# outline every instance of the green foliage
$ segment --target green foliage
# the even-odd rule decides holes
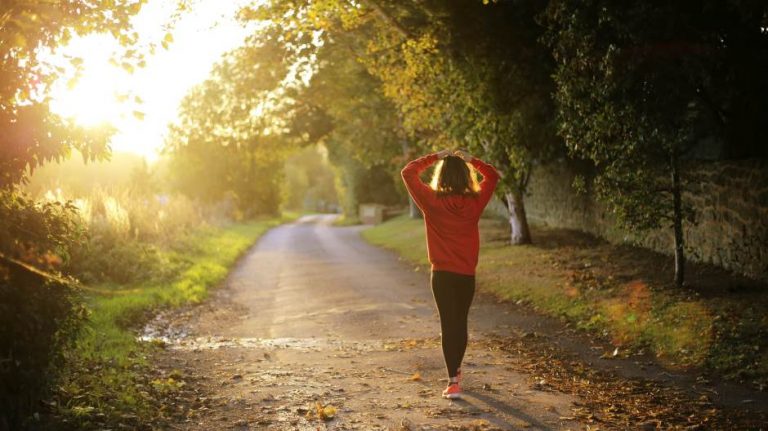
[[[382,90],[400,109],[405,130],[427,148],[464,147],[482,157],[489,158],[504,172],[501,190],[524,192],[532,164],[543,162],[557,152],[560,142],[555,135],[553,107],[550,95],[553,89],[551,77],[552,66],[547,50],[537,41],[543,29],[533,20],[542,8],[540,2],[520,1],[500,4],[426,2],[419,7],[408,7],[399,1],[388,7],[389,14],[397,16],[401,23],[409,23],[406,38],[387,21],[378,20],[370,24],[377,30],[363,58],[372,74],[382,79]],[[400,49],[387,49],[395,45]]]
[[[74,280],[57,274],[60,270],[90,283],[132,283],[149,279],[158,284],[165,280],[170,281],[186,268],[194,268],[194,262],[173,250],[161,249],[161,245],[175,244],[179,250],[201,250],[179,240],[192,229],[201,227],[200,211],[183,197],[157,199],[131,191],[111,194],[97,188],[89,197],[63,203],[59,201],[37,201],[18,191],[0,192],[0,231],[5,234],[0,242],[0,347],[1,412],[0,422],[7,421],[14,429],[32,413],[39,411],[39,402],[59,373],[64,353],[75,335],[81,338],[80,330],[86,314],[80,295],[74,287]],[[222,272],[206,265],[206,276],[196,275],[201,282]],[[198,296],[205,290],[187,283],[184,288]],[[108,331],[101,335],[108,337],[112,333]],[[132,319],[123,317],[123,323]]]
[[[692,220],[691,208],[683,200],[685,181],[681,160],[689,156],[699,143],[706,140],[725,142],[727,147],[756,146],[750,141],[766,133],[768,87],[764,78],[768,70],[768,58],[765,48],[768,38],[765,28],[766,5],[758,2],[646,2],[629,5],[608,1],[592,0],[551,2],[543,19],[550,28],[546,36],[558,66],[555,74],[560,130],[572,155],[592,161],[598,170],[593,184],[598,197],[607,204],[623,226],[636,231],[671,226],[674,230],[675,258],[675,281],[682,286],[684,277],[684,220]],[[742,110],[749,105],[749,114]]]
[[[39,55],[43,48],[53,48],[67,43],[74,35],[95,32],[109,32],[126,47],[133,44],[138,35],[129,32],[128,19],[138,12],[144,0],[119,0],[105,4],[79,0],[68,1],[65,5],[55,6],[46,2],[33,2],[22,0],[3,1],[0,11],[0,104],[0,169],[0,188],[8,188],[22,180],[28,170],[33,170],[46,162],[67,156],[73,149],[77,149],[88,159],[104,157],[107,153],[107,139],[111,130],[99,129],[87,130],[65,122],[50,112],[45,91],[59,72],[40,62]],[[132,57],[127,50],[125,62],[138,61],[137,54]],[[76,67],[82,59],[73,59],[73,63]]]
[[[762,30],[768,6],[746,2],[646,2],[629,5],[608,1],[551,1],[544,19],[550,29],[546,37],[558,64],[555,74],[561,133],[572,155],[592,161],[598,170],[594,185],[599,197],[610,205],[625,226],[637,230],[669,226],[671,221],[686,214],[674,214],[673,195],[676,187],[671,174],[680,170],[680,161],[703,139],[725,140],[731,148],[755,145],[743,139],[765,135],[767,86],[763,78],[768,71],[768,56],[757,47],[768,42],[768,35]],[[751,107],[749,115],[743,112],[745,106]],[[738,83],[731,79],[741,77]]]
[[[70,247],[82,240],[82,230],[77,223],[76,208],[71,202],[64,203],[56,202],[37,202],[26,194],[15,190],[0,191],[0,254],[7,257],[20,259],[31,264],[37,264],[47,269],[57,262],[55,255],[66,255]]]
[[[40,51],[67,43],[75,34],[85,34],[95,31],[110,32],[126,46],[134,42],[136,35],[127,32],[129,18],[139,11],[143,0],[114,1],[107,8],[103,3],[74,0],[61,5],[42,2],[8,0],[0,6],[0,146],[0,318],[0,384],[0,426],[17,429],[31,412],[38,408],[37,403],[51,374],[50,365],[58,358],[85,315],[70,282],[41,270],[54,270],[81,236],[74,206],[68,203],[38,203],[15,189],[27,174],[48,161],[61,159],[77,148],[87,160],[107,155],[107,139],[111,131],[107,129],[86,130],[64,121],[50,112],[45,92],[59,71],[39,62]]]
[[[66,272],[89,284],[108,282],[121,284],[162,278],[177,270],[178,263],[161,252],[160,248],[172,245],[189,232],[205,224],[200,209],[187,198],[179,195],[147,195],[131,190],[114,189],[110,192],[97,187],[87,196],[73,201],[77,206],[77,215],[85,229],[85,241],[79,246],[71,250],[63,268]]]
[[[626,23],[627,19],[650,19],[650,5],[638,6],[636,14],[625,14],[618,9],[604,8],[598,3],[562,3],[551,6],[548,12],[552,20],[554,53],[559,64],[556,76],[558,84],[557,98],[560,110],[561,131],[572,154],[592,160],[599,170],[595,183],[598,196],[609,203],[625,227],[636,229],[656,228],[672,216],[671,185],[668,173],[674,154],[680,154],[685,146],[691,144],[693,125],[687,107],[694,94],[694,88],[679,85],[685,65],[675,61],[666,62],[666,70],[648,67],[649,60],[633,50],[633,45],[643,43],[642,34],[633,34],[628,24],[641,25],[637,22]],[[666,15],[660,11],[656,18]]]
[[[309,97],[325,109],[335,121],[328,146],[336,143],[348,146],[345,152],[365,165],[387,163],[395,174],[404,162],[398,157],[445,147],[464,147],[485,158],[489,158],[504,172],[503,191],[515,193],[522,200],[532,166],[558,154],[561,144],[554,127],[552,64],[548,51],[538,40],[544,30],[533,19],[541,10],[542,2],[528,1],[487,4],[467,2],[409,2],[372,0],[356,4],[334,1],[289,3],[274,2],[246,14],[249,18],[270,19],[286,33],[322,31],[324,44],[318,52],[318,71],[308,90]],[[357,71],[362,63],[365,72]]]
[[[356,34],[339,33],[331,35],[325,38],[317,53],[319,68],[313,76],[308,88],[300,95],[300,99],[323,110],[329,118],[331,127],[325,141],[329,149],[331,160],[343,167],[343,157],[349,157],[366,166],[391,164],[394,158],[402,154],[402,147],[405,137],[401,132],[395,106],[380,92],[381,82],[370,74],[355,55],[363,49],[361,41]]]
[[[400,182],[398,174],[406,138],[399,123],[395,107],[379,90],[380,82],[370,74],[358,60],[353,53],[361,50],[360,41],[354,34],[339,33],[326,39],[316,55],[321,66],[311,80],[309,87],[299,98],[319,108],[328,116],[331,127],[323,141],[329,152],[329,160],[337,167],[337,185],[344,215],[349,220],[357,219],[358,203],[369,202],[392,204],[402,200],[393,184]]]
[[[358,209],[360,203],[377,203],[387,205],[394,205],[402,201],[402,195],[395,185],[392,175],[389,170],[389,166],[383,165],[366,166],[356,159],[344,154],[337,154],[335,158],[339,171],[336,182],[342,209],[345,219],[355,221],[358,217]]]
[[[38,408],[37,401],[46,391],[52,364],[60,359],[62,350],[69,344],[85,314],[72,280],[58,275],[61,259],[81,238],[74,207],[68,204],[50,203],[37,203],[27,196],[16,191],[1,191],[0,196],[0,413],[0,424],[5,422],[12,428],[19,427],[25,418]]]
[[[285,163],[285,178],[283,182],[283,208],[298,210],[321,211],[334,211],[338,205],[338,194],[334,180],[335,174],[328,161],[327,151],[324,147],[316,146],[308,146],[287,159]]]
[[[72,280],[52,278],[22,263],[1,258],[0,263],[0,423],[12,429],[20,429],[28,416],[39,410],[39,402],[48,392],[51,377],[56,375],[55,367],[61,363],[63,351],[70,346],[86,316],[86,311]]]
[[[290,115],[277,115],[291,110],[295,103],[288,93],[301,85],[297,78],[303,72],[300,64],[295,70],[282,61],[290,48],[277,37],[265,33],[248,40],[245,46],[230,53],[215,67],[211,78],[193,90],[182,102],[179,124],[173,126],[165,149],[171,158],[170,171],[175,188],[190,196],[210,203],[229,197],[247,218],[256,214],[275,214],[279,207],[282,162],[288,151],[298,142],[307,142],[310,138],[312,130],[290,135]],[[309,125],[314,123],[304,116],[302,120]]]

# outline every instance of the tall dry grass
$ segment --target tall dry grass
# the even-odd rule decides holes
[[[67,271],[87,283],[107,283],[126,284],[173,273],[184,262],[175,262],[169,254],[159,252],[177,247],[191,231],[206,227],[212,219],[210,210],[206,211],[188,198],[182,195],[150,194],[142,193],[126,188],[96,188],[87,196],[73,198],[60,189],[50,190],[44,194],[43,200],[72,201],[78,210],[79,223],[84,230],[86,239],[81,246],[71,249],[65,259]]]

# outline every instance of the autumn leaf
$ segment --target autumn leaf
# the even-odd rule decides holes
[[[324,421],[328,421],[333,420],[337,412],[337,410],[334,406],[330,405],[323,406],[321,402],[316,402],[314,412],[316,417]],[[311,410],[307,412],[307,417],[311,417]]]

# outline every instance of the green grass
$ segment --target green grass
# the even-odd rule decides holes
[[[137,341],[136,329],[156,311],[165,308],[198,303],[206,298],[210,290],[221,283],[234,263],[264,232],[291,217],[283,217],[202,229],[187,237],[172,249],[162,251],[177,263],[177,274],[169,280],[145,282],[126,286],[107,285],[86,287],[86,299],[91,312],[87,326],[77,340],[74,350],[68,353],[68,364],[60,379],[57,397],[61,417],[85,427],[121,420],[126,414],[147,418],[155,415],[157,393],[167,392],[167,387],[147,378],[147,359],[152,349],[151,345]]]
[[[689,265],[689,278],[693,287],[681,290],[673,287],[670,272],[660,271],[670,259],[642,249],[613,245],[570,231],[534,228],[534,245],[508,246],[506,222],[482,219],[480,224],[482,241],[477,275],[478,287],[504,298],[524,304],[542,313],[559,318],[580,328],[607,336],[624,352],[649,350],[670,367],[696,366],[711,369],[726,376],[764,386],[768,375],[767,345],[768,325],[764,287],[758,284],[754,289],[736,294],[729,294],[725,286],[749,284],[722,271]],[[393,250],[415,265],[428,265],[423,221],[399,217],[362,232],[364,238],[372,244]]]

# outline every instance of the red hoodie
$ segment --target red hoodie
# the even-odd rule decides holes
[[[478,222],[482,212],[490,199],[499,179],[499,175],[493,167],[474,157],[470,164],[482,174],[481,190],[477,196],[455,195],[438,196],[434,190],[420,180],[419,175],[438,160],[437,154],[430,154],[410,162],[403,168],[401,175],[411,196],[424,215],[429,260],[433,271],[447,271],[468,275],[474,275],[478,260],[479,246],[479,237]]]

